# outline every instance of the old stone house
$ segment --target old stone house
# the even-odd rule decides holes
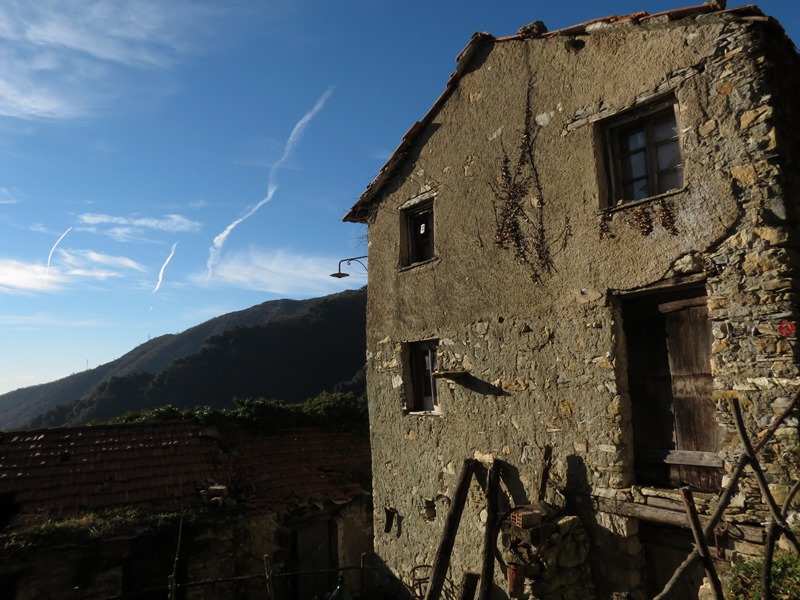
[[[265,431],[225,424],[206,425],[186,420],[148,423],[73,427],[0,433],[0,598],[11,600],[50,598],[98,599],[125,598],[244,599],[269,597],[282,600],[304,600],[327,595],[336,585],[338,568],[360,566],[363,554],[372,550],[369,453],[367,436],[347,431],[330,431],[308,426]],[[350,589],[356,592],[363,581],[357,568],[345,571]]]
[[[798,146],[796,128],[800,66],[794,47],[778,23],[753,6],[727,10],[717,2],[663,13],[607,17],[550,33],[537,22],[506,38],[477,33],[463,52],[442,96],[410,132],[344,220],[369,224],[368,376],[376,552],[396,576],[412,587],[425,583],[421,571],[436,563],[465,458],[479,461],[448,557],[447,588],[454,598],[465,573],[481,572],[487,522],[493,526],[482,468],[502,464],[499,520],[536,501],[540,483],[546,504],[579,516],[589,541],[588,563],[557,581],[528,571],[528,585],[513,594],[553,598],[652,597],[691,549],[692,539],[677,488],[689,485],[701,515],[711,513],[744,448],[733,414],[734,399],[741,405],[745,427],[754,440],[789,403],[800,383],[796,358]],[[736,484],[715,543],[719,552],[756,553],[763,539],[765,500],[751,472]],[[791,417],[782,422],[763,459],[771,493],[782,503],[793,475],[798,421]],[[505,564],[494,570],[495,597],[506,597]],[[504,528],[496,550],[508,561],[515,544]],[[695,595],[701,571],[678,597]],[[552,448],[550,473],[542,455]],[[579,560],[556,564],[569,571]]]

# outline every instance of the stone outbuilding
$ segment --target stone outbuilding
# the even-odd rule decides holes
[[[477,33],[461,54],[444,93],[411,131],[344,220],[369,224],[368,375],[376,552],[396,577],[415,590],[435,581],[437,562],[447,564],[445,587],[454,597],[480,573],[493,573],[496,597],[554,598],[654,597],[693,547],[679,488],[689,487],[702,520],[714,512],[722,489],[730,493],[715,542],[716,554],[755,553],[762,543],[767,500],[752,472],[735,476],[744,445],[736,425],[736,406],[752,440],[772,425],[762,459],[770,495],[782,504],[796,475],[797,418],[775,419],[791,403],[800,382],[796,357],[798,210],[798,55],[779,24],[754,6],[730,9],[713,2],[663,13],[607,17],[551,33],[537,22],[506,38]],[[703,579],[701,568],[678,596],[691,599]],[[545,561],[553,539],[573,549]],[[494,470],[500,471],[499,500],[487,491]],[[486,554],[504,556],[497,568],[486,570]],[[519,565],[525,568],[523,584],[512,580]]]
[[[207,424],[191,421],[157,422],[0,432],[0,596],[5,600],[29,600],[41,598],[110,599],[114,598],[259,599],[303,600],[325,596],[336,587],[338,569],[343,569],[350,590],[359,591],[364,580],[358,568],[372,547],[369,446],[365,435],[350,431],[330,431],[312,426],[262,429],[229,424]]]

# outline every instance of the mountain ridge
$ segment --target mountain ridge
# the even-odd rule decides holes
[[[366,288],[303,300],[283,299],[268,301],[252,307],[219,316],[174,334],[166,334],[147,341],[114,360],[89,370],[46,383],[19,389],[0,395],[0,429],[17,429],[32,426],[53,426],[71,424],[53,420],[42,422],[43,415],[54,412],[68,413],[64,408],[84,402],[84,409],[97,401],[97,394],[104,392],[104,404],[113,407],[113,394],[109,395],[109,385],[112,380],[120,387],[122,381],[131,385],[149,384],[178,363],[201,353],[206,347],[217,345],[215,359],[221,365],[230,363],[220,351],[218,337],[239,329],[268,327],[269,331],[251,332],[248,353],[257,355],[248,358],[248,364],[258,366],[258,345],[271,348],[282,341],[276,339],[274,343],[260,339],[266,336],[292,337],[298,331],[306,339],[315,336],[313,328],[302,325],[304,319],[316,320],[316,327],[324,329],[334,327],[328,320],[342,318],[350,321],[337,330],[341,333],[350,332],[358,343],[347,343],[346,358],[351,362],[357,359],[358,367],[349,372],[342,372],[334,382],[324,381],[326,387],[333,387],[337,382],[352,379],[363,366],[365,349],[365,318]],[[158,400],[158,393],[148,396],[151,403]],[[177,404],[187,405],[188,399],[178,398]],[[84,410],[86,420],[97,417]],[[270,389],[264,389],[260,396],[270,396]],[[326,378],[335,378],[334,374],[326,371]],[[241,382],[248,378],[246,374],[239,374]],[[328,343],[337,344],[337,339],[329,339]],[[109,407],[103,413],[116,412]],[[223,371],[217,370],[219,376],[224,376]],[[231,338],[226,343],[236,343]]]

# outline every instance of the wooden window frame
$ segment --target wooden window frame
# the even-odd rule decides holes
[[[434,339],[407,343],[405,348],[406,378],[406,413],[411,414],[441,414],[437,389],[438,357],[437,358],[438,340]]]
[[[409,206],[401,208],[402,216],[402,224],[404,232],[403,238],[402,267],[408,267],[427,262],[436,258],[435,249],[435,223],[434,198],[426,198],[414,202]],[[420,239],[421,234],[417,232],[421,224],[425,227],[425,239]]]
[[[610,209],[633,204],[679,191],[684,187],[684,163],[680,132],[680,116],[677,102],[674,97],[668,97],[636,108],[605,120],[600,124],[605,152],[605,164],[609,180],[608,195],[605,208]],[[632,183],[641,178],[635,178],[627,182],[623,180],[622,171],[623,158],[627,156],[620,148],[621,133],[637,124],[641,124],[645,135],[645,162],[647,189],[647,196],[640,198],[626,198],[623,189],[625,183]],[[675,142],[680,156],[680,164],[669,169],[658,169],[656,147]],[[676,134],[667,140],[655,140],[654,124],[656,120],[667,114],[673,114]],[[680,185],[663,190],[659,180],[660,175],[671,171],[677,171],[680,175]]]

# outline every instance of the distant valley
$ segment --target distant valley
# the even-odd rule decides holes
[[[360,395],[364,388],[366,293],[366,288],[307,300],[275,300],[215,318],[177,334],[166,335],[150,340],[117,359],[93,369],[71,375],[53,382],[19,389],[0,396],[0,430],[74,425],[116,417],[126,412],[169,404],[180,407],[207,405],[218,408],[230,406],[233,398],[261,397],[289,402],[301,402],[324,391],[353,391]]]

